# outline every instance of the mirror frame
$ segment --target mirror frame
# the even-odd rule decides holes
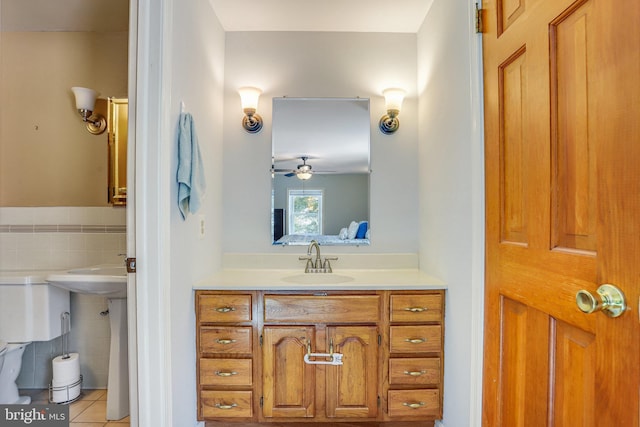
[[[128,99],[124,98],[108,98],[108,163],[108,202],[116,206],[125,206],[127,197],[127,160],[128,126]]]

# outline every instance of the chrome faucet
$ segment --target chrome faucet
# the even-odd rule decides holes
[[[323,263],[320,252],[320,246],[316,240],[312,240],[309,245],[307,251],[307,256],[302,256],[298,258],[301,260],[306,260],[305,273],[332,273],[332,269],[330,264],[330,260],[337,260],[337,257],[326,257]],[[312,251],[315,247],[316,252],[315,261],[312,257]]]

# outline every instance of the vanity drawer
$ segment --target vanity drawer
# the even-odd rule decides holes
[[[200,322],[238,322],[251,321],[252,318],[251,313],[251,295],[243,295],[229,294],[217,295],[205,294],[199,296],[198,302],[199,304],[199,318]]]
[[[391,353],[408,353],[431,352],[442,352],[441,325],[420,325],[418,326],[390,326],[390,349]]]
[[[252,391],[208,391],[206,390],[201,392],[200,398],[202,415],[205,419],[210,418],[247,418],[252,417]]]
[[[391,322],[434,322],[442,320],[442,294],[398,294],[390,296],[390,318]]]
[[[264,322],[294,322],[317,323],[373,323],[379,321],[380,311],[380,297],[375,295],[264,295]]]
[[[441,412],[439,390],[435,389],[426,389],[421,390],[390,390],[388,393],[388,412],[390,417],[405,417],[425,419],[428,418],[439,418]]]
[[[207,353],[236,354],[252,354],[252,327],[226,327],[202,326],[200,329],[200,353]]]
[[[392,385],[439,385],[441,377],[441,367],[440,358],[391,358],[389,362],[389,383]]]
[[[209,359],[201,358],[199,367],[200,377],[200,384],[204,386],[252,386],[252,359]]]

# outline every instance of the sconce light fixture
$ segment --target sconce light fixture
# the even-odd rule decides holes
[[[398,117],[405,94],[404,90],[396,88],[391,88],[383,91],[387,113],[383,116],[381,118],[379,122],[379,129],[385,134],[393,134],[399,127],[399,122]]]
[[[76,103],[76,107],[86,125],[87,130],[92,134],[97,135],[101,134],[105,131],[107,124],[105,117],[99,114],[94,114],[93,112],[98,94],[96,91],[88,88],[78,87],[71,87],[72,90],[75,96]]]
[[[242,121],[242,125],[245,130],[250,133],[257,133],[262,129],[263,123],[262,118],[256,113],[259,97],[261,93],[260,89],[253,87],[241,87],[239,91],[241,99],[242,108],[245,114]]]

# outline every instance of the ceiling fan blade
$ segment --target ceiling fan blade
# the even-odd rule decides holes
[[[296,175],[296,173],[294,172],[290,172],[283,175],[286,177],[291,177]]]

